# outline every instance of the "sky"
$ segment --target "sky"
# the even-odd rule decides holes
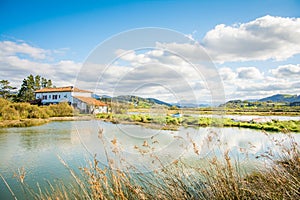
[[[208,103],[214,98],[222,98],[217,95],[223,93],[224,100],[241,99],[257,99],[276,94],[300,94],[300,0],[253,0],[249,1],[221,0],[178,1],[174,0],[134,0],[130,1],[110,0],[42,0],[28,0],[24,1],[10,0],[0,0],[0,79],[9,80],[13,86],[20,87],[22,80],[30,74],[39,75],[52,80],[57,87],[72,85],[92,90],[101,95],[133,94],[145,97],[153,97],[170,102],[189,102]],[[113,44],[113,48],[104,48],[106,44]],[[105,59],[104,54],[108,56],[111,60]],[[146,44],[152,47],[147,49]],[[121,42],[115,42],[122,38]]]

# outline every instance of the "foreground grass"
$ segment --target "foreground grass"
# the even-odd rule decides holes
[[[66,163],[62,162],[69,170],[75,181],[72,185],[67,184],[59,185],[50,185],[50,189],[39,188],[39,192],[34,192],[26,187],[24,181],[24,177],[20,176],[20,181],[27,189],[27,193],[31,198],[38,199],[123,199],[135,200],[142,199],[299,199],[300,195],[300,157],[299,146],[293,141],[290,148],[281,147],[282,150],[280,158],[274,158],[271,153],[266,153],[260,156],[265,157],[268,164],[251,172],[244,171],[240,166],[239,162],[234,160],[229,156],[229,152],[225,152],[222,158],[211,157],[208,161],[208,165],[204,167],[197,165],[190,165],[181,159],[175,160],[169,165],[148,173],[144,173],[133,167],[121,170],[114,165],[110,157],[107,158],[109,164],[103,167],[96,158],[86,167],[82,168],[83,178],[79,178],[74,172]],[[100,139],[103,137],[99,134]]]
[[[135,124],[144,125],[151,128],[155,128],[157,127],[161,129],[172,130],[177,130],[180,126],[189,127],[206,127],[210,126],[223,127],[234,127],[247,128],[261,130],[279,132],[300,132],[300,121],[291,120],[289,121],[283,121],[273,120],[269,122],[260,123],[250,122],[241,122],[235,121],[231,119],[225,118],[196,117],[185,115],[179,118],[175,118],[170,116],[154,116],[139,114],[135,115],[119,114],[98,114],[96,118],[114,123],[131,123]]]

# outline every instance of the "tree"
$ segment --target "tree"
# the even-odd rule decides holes
[[[17,101],[26,102],[31,101],[35,99],[35,95],[34,92],[39,89],[44,88],[48,88],[52,87],[52,82],[49,78],[49,80],[38,75],[35,76],[35,77],[31,74],[26,78],[24,79],[20,89],[17,96]]]
[[[13,95],[11,90],[17,89],[15,88],[17,87],[10,86],[10,82],[7,80],[1,80],[0,83],[0,96],[5,99],[11,98]]]
[[[42,77],[41,80],[41,87],[43,88],[47,88],[52,87],[52,81],[49,79],[48,81],[47,79]]]

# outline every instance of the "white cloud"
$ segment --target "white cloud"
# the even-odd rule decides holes
[[[268,16],[261,17],[247,23],[236,24],[231,26],[227,26],[223,24],[217,25],[214,29],[207,32],[203,40],[203,45],[215,61],[221,62],[232,61],[266,60],[270,59],[281,60],[285,60],[300,52],[300,18],[291,18],[275,17],[267,15]]]
[[[241,67],[237,69],[238,74],[238,78],[243,79],[259,79],[263,78],[263,76],[261,72],[255,67]]]
[[[24,54],[32,58],[37,59],[45,59],[47,55],[48,51],[43,49],[31,46],[29,44],[22,42],[23,43],[18,43],[10,41],[1,41],[0,44],[0,55],[3,56],[10,56],[18,54]]]
[[[234,72],[231,68],[227,67],[224,67],[219,69],[219,73],[222,78],[223,81],[228,81],[233,80],[237,77],[237,73]]]
[[[55,62],[51,62],[51,58],[47,56],[51,53],[51,51],[31,46],[25,42],[19,43],[14,42],[10,41],[2,41],[0,44],[0,72],[1,70],[0,79],[10,80],[11,84],[19,88],[22,80],[31,74],[36,75],[40,75],[48,79],[51,79],[56,86],[70,85],[74,83],[76,76],[77,72],[82,64],[69,60],[62,60]]]
[[[172,53],[175,54],[182,59],[189,60],[187,61],[193,62],[210,61],[210,59],[206,52],[206,51],[202,46],[197,43],[190,41],[193,43],[175,43],[177,42],[169,43],[161,43],[157,42],[156,45],[157,48],[162,49],[163,49]]]
[[[300,79],[300,64],[295,64],[297,65],[291,64],[287,64],[289,65],[281,65],[276,68],[269,71],[276,77],[282,77],[291,78],[295,77],[299,79]]]
[[[227,100],[236,99],[257,99],[276,94],[280,93],[285,94],[300,94],[300,84],[298,72],[298,65],[288,65],[286,66],[280,66],[263,73],[259,69],[255,67],[239,67],[234,70],[234,69],[227,67],[223,67],[219,69],[219,73],[222,78],[224,85],[226,97]],[[286,76],[282,76],[284,70]]]

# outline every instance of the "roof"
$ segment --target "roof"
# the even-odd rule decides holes
[[[108,105],[98,100],[91,97],[83,97],[79,96],[75,96],[73,97],[89,105],[102,106],[106,106]]]
[[[43,88],[35,91],[35,93],[41,93],[56,92],[76,92],[89,93],[93,93],[90,91],[86,90],[82,90],[72,86],[66,86],[68,87],[64,87],[48,88]]]

